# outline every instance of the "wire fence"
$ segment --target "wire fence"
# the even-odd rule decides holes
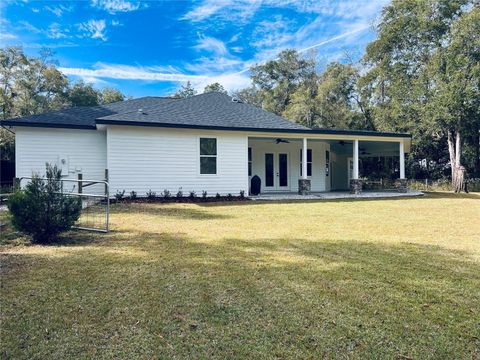
[[[82,205],[81,214],[73,228],[92,231],[105,232],[109,232],[109,212],[110,208],[109,189],[109,185],[107,181],[103,180],[84,180],[80,175],[78,179],[60,179],[60,185],[61,193],[65,195],[80,198]],[[32,179],[31,177],[23,177],[18,179],[18,185],[20,189],[24,187],[28,181]]]
[[[436,180],[430,179],[407,179],[407,185],[408,189],[415,190],[436,192],[434,191],[452,191],[451,179],[440,179]],[[366,179],[362,181],[364,190],[375,190],[379,191],[384,190],[393,190],[397,188],[396,184],[398,180],[387,179],[371,180]],[[466,188],[472,192],[480,192],[480,178],[471,178],[466,180]]]

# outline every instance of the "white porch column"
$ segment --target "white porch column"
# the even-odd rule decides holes
[[[403,141],[400,141],[399,144],[399,150],[400,168],[400,179],[405,179],[405,158],[404,145]]]
[[[353,147],[353,170],[352,179],[358,180],[359,178],[359,142],[358,140],[354,140]]]
[[[302,179],[307,179],[308,176],[307,171],[307,138],[303,138],[302,158]]]

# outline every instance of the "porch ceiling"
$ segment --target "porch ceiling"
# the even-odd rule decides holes
[[[395,142],[369,141],[361,141],[360,139],[359,143],[360,157],[371,156],[399,156],[399,144]],[[331,149],[334,152],[338,154],[353,154],[353,141],[331,140],[326,141],[330,143]]]
[[[399,142],[383,141],[365,141],[359,140],[360,157],[375,156],[399,156]],[[321,142],[330,144],[331,151],[340,154],[346,154],[350,155],[353,154],[353,140],[338,140],[316,139],[310,139],[309,137],[308,142]],[[293,143],[302,143],[302,138],[276,137],[256,137],[254,138],[249,138],[249,141],[265,141],[274,143],[277,138]]]

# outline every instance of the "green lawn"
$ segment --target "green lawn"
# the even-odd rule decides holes
[[[1,252],[1,339],[0,358],[64,359],[69,358],[218,358],[307,358],[476,359],[480,357],[480,194],[460,195],[438,193],[419,198],[377,200],[271,203],[151,204],[117,205],[112,208],[112,232],[106,235],[72,231],[59,246],[30,246],[4,231]]]

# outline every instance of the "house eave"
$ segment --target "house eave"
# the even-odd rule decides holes
[[[233,127],[217,126],[209,126],[185,124],[157,123],[149,122],[125,121],[109,120],[99,119],[95,123],[106,125],[133,126],[171,128],[191,129],[212,130],[234,131],[249,132],[254,132],[282,134],[303,134],[307,136],[313,134],[324,135],[348,135],[388,137],[401,138],[411,138],[411,134],[368,131],[331,129],[290,129],[268,128]]]
[[[46,128],[69,129],[96,130],[96,126],[68,124],[42,123],[21,122],[13,120],[5,120],[1,121],[1,126],[20,127]]]

